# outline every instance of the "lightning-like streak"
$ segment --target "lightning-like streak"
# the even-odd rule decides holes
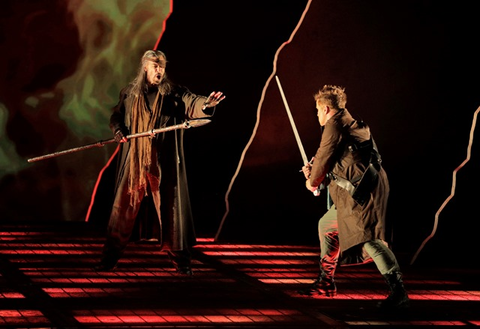
[[[471,149],[473,144],[474,134],[477,118],[478,113],[480,110],[480,106],[475,112],[473,118],[470,133],[469,143],[467,149],[467,156],[465,160],[453,171],[452,185],[450,194],[437,211],[435,215],[435,219],[434,224],[432,231],[429,236],[425,239],[415,254],[410,263],[411,266],[415,261],[421,251],[428,241],[434,236],[437,229],[438,225],[439,216],[445,207],[455,194],[456,184],[456,175],[459,170],[470,160],[471,154]]]
[[[89,220],[94,203],[96,194],[104,172],[110,165],[119,151],[118,145],[117,147],[105,165],[101,170],[97,178],[92,194],[90,202],[87,213],[85,218],[85,222],[88,222]],[[154,47],[151,49],[157,49],[163,35],[166,29],[166,23],[168,19],[171,15],[173,11],[173,0],[169,0],[169,8],[168,12],[165,17],[162,24],[162,29],[158,37]]]
[[[168,19],[172,13],[173,11],[173,0],[170,0],[170,8],[169,12],[163,21],[162,29],[160,34],[155,45],[153,49],[158,50],[158,47],[162,37],[166,30],[166,26]]]
[[[277,64],[278,56],[282,49],[293,40],[293,38],[303,22],[304,18],[308,11],[312,0],[309,0],[303,12],[297,25],[291,34],[289,39],[280,46],[276,53],[274,57],[273,66],[273,71],[270,76],[267,80],[262,92],[261,98],[259,104],[257,108],[257,119],[251,137],[243,151],[239,162],[237,168],[226,192],[225,197],[226,211],[223,217],[217,232],[214,240],[217,241],[222,229],[227,216],[229,212],[229,202],[228,198],[231,190],[233,186],[235,180],[238,175],[244,159],[245,155],[254,139],[260,122],[260,115],[261,109],[265,96],[266,91],[271,81],[276,74],[277,68]]]

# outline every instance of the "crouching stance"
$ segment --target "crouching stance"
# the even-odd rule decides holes
[[[329,297],[335,296],[337,292],[334,276],[340,257],[343,264],[359,264],[373,261],[389,286],[390,293],[386,300],[379,302],[378,307],[385,309],[395,309],[409,307],[409,298],[404,286],[400,267],[394,254],[386,242],[385,223],[387,205],[389,193],[389,184],[387,175],[381,164],[381,158],[368,126],[363,122],[355,120],[345,107],[347,98],[344,88],[336,86],[326,85],[314,95],[319,123],[323,128],[320,145],[311,164],[305,165],[302,170],[307,180],[306,187],[313,192],[321,186],[327,186],[334,205],[329,209],[319,221],[320,259],[320,270],[317,279],[310,285],[298,291],[300,294],[307,295],[319,294]]]

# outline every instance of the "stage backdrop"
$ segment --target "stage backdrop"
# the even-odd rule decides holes
[[[248,0],[244,1],[90,0],[49,0],[27,1],[8,0],[3,2],[0,25],[0,214],[2,222],[35,223],[83,221],[89,213],[89,221],[103,225],[107,219],[112,190],[110,166],[104,169],[115,149],[115,144],[32,163],[26,159],[112,138],[107,122],[119,92],[134,76],[143,51],[157,47],[167,54],[169,76],[199,94],[222,90],[228,97],[219,105],[211,124],[186,131],[186,156],[191,196],[198,235],[228,242],[317,244],[316,222],[325,211],[325,195],[315,197],[305,189],[303,176],[299,171],[303,163],[275,78],[279,78],[308,157],[313,156],[320,141],[320,131],[314,107],[313,94],[326,83],[345,86],[348,94],[347,109],[370,125],[382,156],[391,184],[389,214],[395,250],[416,261],[461,261],[474,258],[476,214],[478,151],[475,141],[476,110],[480,106],[479,79],[480,68],[475,43],[479,38],[474,6],[467,1],[432,2],[428,1],[348,1]],[[94,189],[98,191],[91,206]],[[452,239],[459,248],[452,249]]]

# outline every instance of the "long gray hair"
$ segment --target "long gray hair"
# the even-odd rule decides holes
[[[130,84],[132,85],[131,94],[138,96],[140,95],[148,90],[148,86],[146,78],[146,73],[144,69],[145,66],[148,61],[151,61],[159,63],[164,62],[165,66],[167,62],[166,55],[162,51],[158,50],[148,50],[143,55],[138,69],[137,74]],[[158,87],[163,95],[171,94],[172,86],[169,80],[168,81],[166,71]]]

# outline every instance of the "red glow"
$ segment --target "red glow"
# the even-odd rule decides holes
[[[214,242],[214,238],[198,238],[197,236],[196,241],[199,243],[212,243]]]
[[[25,296],[23,294],[15,292],[4,292],[0,294],[0,298],[8,298],[12,299],[21,298],[25,298]]]
[[[38,310],[26,310],[20,309],[18,310],[0,310],[0,323],[3,324],[8,325],[9,328],[14,328],[24,327],[27,325],[34,323],[37,325],[50,325],[50,321]]]
[[[142,311],[136,311],[136,315],[122,315],[123,312],[119,310],[109,310],[97,315],[91,314],[87,311],[77,311],[77,313],[86,313],[84,314],[75,315],[75,319],[80,323],[86,324],[91,323],[118,324],[122,323],[139,324],[158,324],[167,323],[181,325],[185,325],[191,323],[244,323],[253,323],[276,322],[289,316],[298,315],[302,313],[298,311],[286,309],[238,309],[240,310],[219,309],[217,314],[208,315],[186,314],[179,315],[171,314],[157,315],[159,314],[150,314],[146,315],[142,314],[153,312],[148,310]]]
[[[200,245],[195,248],[202,249],[212,249],[216,250],[223,249],[248,249],[257,250],[262,249],[267,250],[271,250],[272,246],[268,245],[262,245],[240,244],[215,244],[211,245]],[[274,245],[275,250],[289,249],[290,250],[302,250],[300,251],[310,250],[318,252],[318,248],[316,247],[301,246],[285,245]]]
[[[184,284],[185,279],[177,276],[173,268],[166,264],[167,255],[149,245],[132,245],[115,272],[96,272],[91,269],[97,258],[89,255],[97,255],[102,244],[81,238],[70,243],[43,243],[51,235],[36,244],[37,234],[24,235],[16,233],[11,235],[2,234],[2,238],[14,238],[16,242],[2,245],[0,251],[33,285],[37,285],[52,301],[61,302],[66,299],[106,298],[143,295],[145,284]],[[197,248],[207,259],[211,257],[260,284],[283,293],[293,299],[307,301],[310,297],[301,296],[296,292],[299,286],[311,283],[317,274],[317,249],[308,247],[237,245],[213,245],[209,239],[202,239]],[[282,323],[293,323],[306,315],[298,309],[256,308],[167,309],[151,307],[153,309],[85,310],[71,310],[73,317],[82,325],[129,326],[198,326],[215,324],[219,326]],[[311,298],[312,303],[351,301],[377,301],[385,299],[388,292],[381,276],[372,264],[360,267],[339,267],[337,274],[338,295],[332,298],[316,297]],[[462,302],[480,302],[480,290],[466,290],[463,282],[451,279],[441,280],[422,275],[410,274],[405,279],[412,302],[446,301],[458,303],[458,307],[462,308]],[[203,284],[226,284],[235,286],[239,278],[227,276],[212,263],[201,258],[194,260],[194,279]],[[38,310],[3,310],[0,314],[0,321],[13,327],[24,327],[31,322],[46,327],[50,326],[49,320]],[[469,321],[404,321],[412,325],[424,323],[443,325],[478,325],[479,321],[474,318]],[[0,298],[7,299],[29,298],[7,287],[0,294]],[[368,325],[382,325],[381,321],[369,321]],[[368,323],[360,321],[347,323],[363,325]],[[64,259],[66,265],[59,265]],[[74,259],[84,263],[79,265]],[[389,325],[396,323],[389,321]]]

